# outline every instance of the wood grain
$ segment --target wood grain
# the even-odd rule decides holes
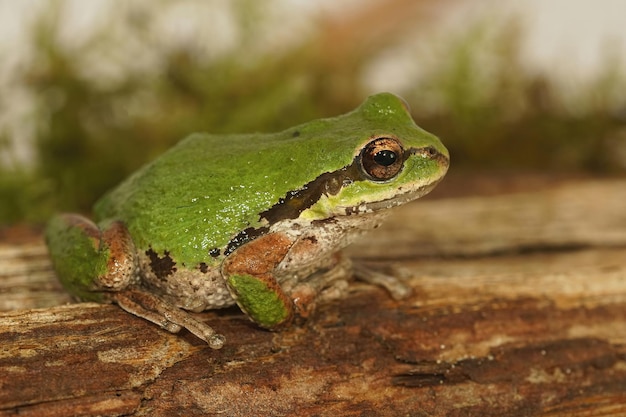
[[[346,298],[325,304],[303,325],[278,334],[257,329],[236,309],[198,314],[228,337],[225,348],[214,352],[186,332],[174,336],[111,305],[71,304],[53,277],[41,239],[18,243],[10,241],[0,242],[0,330],[0,416],[119,416],[291,415],[532,416],[626,416],[626,180],[572,182],[521,194],[422,201],[398,210],[385,225],[347,251],[353,258],[404,277],[415,292],[407,300],[393,301],[383,290],[355,282]]]

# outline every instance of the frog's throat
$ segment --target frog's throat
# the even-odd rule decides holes
[[[273,225],[280,221],[299,218],[302,212],[308,209],[321,199],[323,195],[335,195],[340,192],[344,185],[359,181],[370,181],[368,177],[364,175],[360,167],[360,155],[356,155],[351,164],[336,171],[324,173],[298,190],[289,192],[269,209],[261,213],[259,223],[263,226],[249,227],[243,230],[230,240],[224,251],[224,255],[228,255],[247,242],[267,233]],[[426,194],[433,189],[443,176],[443,173],[439,179],[427,183],[391,198],[375,202],[370,202],[350,207],[339,207],[334,211],[334,215],[350,215],[368,213],[396,206],[420,197]],[[449,161],[448,156],[431,147],[411,148],[405,150],[403,154],[404,161],[412,155],[421,154],[435,161],[441,166],[447,168]]]

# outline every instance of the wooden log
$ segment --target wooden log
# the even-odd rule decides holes
[[[395,212],[388,224],[351,248],[349,253],[376,268],[386,268],[405,278],[415,292],[407,300],[393,301],[383,290],[355,282],[346,298],[323,304],[305,324],[279,333],[258,330],[236,308],[197,315],[227,336],[225,348],[215,352],[186,332],[174,336],[113,306],[88,303],[64,305],[68,300],[54,279],[40,238],[21,246],[5,240],[0,247],[0,310],[0,378],[0,416],[51,416],[292,415],[575,416],[626,415],[626,180],[574,182],[534,193],[424,201]]]

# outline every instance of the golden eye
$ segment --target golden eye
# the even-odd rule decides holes
[[[397,175],[401,170],[403,165],[403,150],[399,141],[393,138],[388,138],[384,137],[375,139],[366,145],[361,152],[360,157],[361,165],[363,172],[373,180],[378,181],[386,181],[391,179]]]

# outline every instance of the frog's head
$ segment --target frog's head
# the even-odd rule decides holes
[[[326,149],[328,161],[336,158],[337,162],[328,162],[328,166],[334,165],[334,169],[327,170],[282,201],[281,206],[262,214],[269,221],[287,217],[293,218],[297,217],[314,220],[340,216],[376,212],[408,202],[427,194],[446,174],[449,163],[449,153],[438,138],[418,127],[411,118],[406,102],[389,92],[370,96],[362,105],[352,112],[337,118],[322,120]],[[317,125],[300,127],[303,134],[310,130],[313,138]],[[311,141],[312,149],[323,147],[313,144],[316,139],[306,139]],[[330,135],[333,145],[328,145]],[[284,215],[291,210],[292,215]]]

